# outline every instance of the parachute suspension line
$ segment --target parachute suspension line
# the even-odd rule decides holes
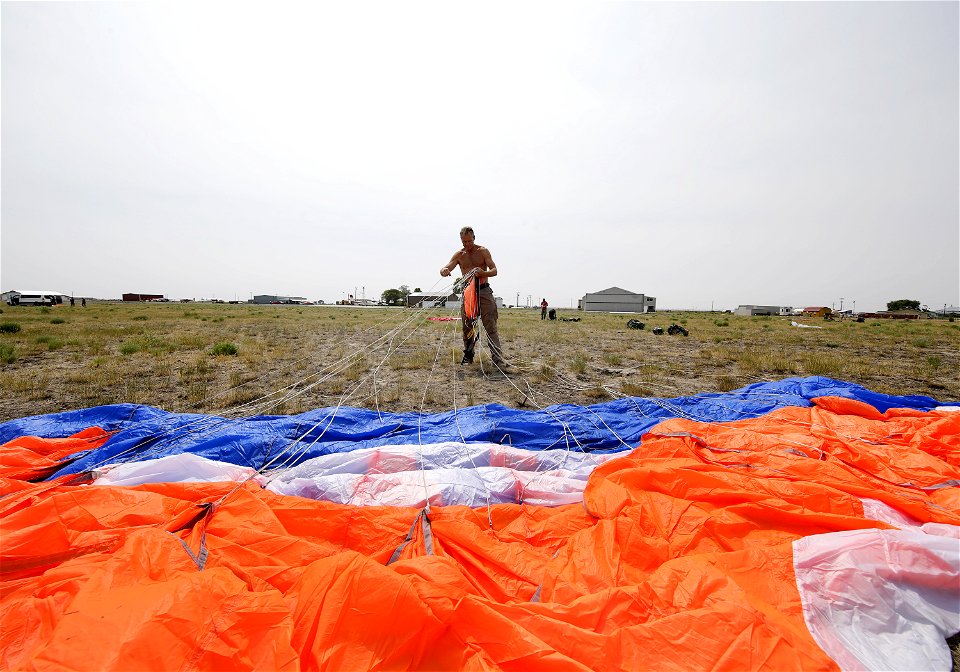
[[[504,372],[504,375],[518,393],[530,399],[538,409],[546,411],[552,415],[556,415],[545,408],[537,399],[537,395],[534,392],[528,381],[523,381],[527,388],[526,394],[515,385],[509,375]],[[611,428],[601,416],[587,406],[577,405],[577,407],[587,411],[590,415],[598,418],[600,422],[620,443],[631,451],[634,447],[626,443],[620,435],[612,428]],[[595,422],[591,421],[598,431],[602,431],[599,425]],[[581,451],[586,453],[581,444],[574,439]],[[557,405],[556,400],[548,399],[552,405]],[[566,425],[563,426],[568,429]]]
[[[634,447],[624,441],[624,440],[614,429],[610,427],[602,417],[587,406],[577,404],[576,406],[585,410],[592,416],[598,418],[601,424],[624,446],[631,451]],[[590,389],[585,386],[580,386],[579,383],[567,377],[554,367],[543,362],[542,365],[548,367],[554,371],[557,378],[566,383],[568,387],[578,387],[582,390]],[[520,394],[534,401],[535,395],[532,388],[527,381],[524,381],[528,391],[525,393],[514,386]],[[557,400],[547,397],[547,401],[552,405],[558,405]],[[535,406],[542,410],[545,408],[541,403],[534,402]],[[497,364],[497,367],[504,376],[509,380],[510,378]],[[598,431],[602,431],[599,425],[591,421]],[[532,363],[536,363],[535,359]]]
[[[354,391],[361,388],[374,374],[372,373],[361,379],[341,395],[336,406],[328,416],[329,420],[328,425],[323,430],[310,444],[303,447],[291,455],[280,468],[286,468],[297,458],[320,440],[332,423],[340,409],[348,399],[352,398]],[[295,445],[303,439],[320,424],[321,420],[301,436],[296,439],[284,452],[291,451]],[[417,332],[414,328],[398,346],[403,344]],[[384,361],[393,353],[389,352],[384,356]]]
[[[701,419],[684,412],[682,408],[665,400],[649,397],[648,400],[667,411],[671,417],[677,417],[695,422],[709,422],[714,429],[720,431],[728,431],[747,432],[755,434],[763,434],[751,428],[734,428],[708,419]],[[826,459],[826,454],[819,446],[806,444],[799,441],[781,436],[777,438],[780,443],[788,444],[816,453],[820,461]],[[644,412],[634,397],[620,393],[604,385],[605,390],[616,398],[621,398],[629,400],[640,415],[646,419],[657,420]],[[729,405],[718,403],[722,408],[736,412],[744,419],[751,419],[760,417],[766,413],[744,413]],[[806,427],[805,423],[795,421],[783,418],[781,423],[802,427]],[[833,430],[834,435],[853,441],[862,440],[862,437],[848,436]],[[781,397],[790,395],[763,394],[762,396],[771,397]],[[710,399],[705,395],[699,395],[700,398]]]
[[[547,407],[542,407],[532,395],[527,395],[538,409],[546,413],[555,419],[561,425],[563,432],[561,439],[564,439],[566,443],[566,449],[562,458],[560,468],[564,467],[570,452],[570,439],[575,443],[580,452],[585,453],[587,452],[577,439],[574,433],[566,422],[563,421],[558,414]],[[538,481],[543,475],[542,469],[546,461],[541,461],[538,465],[533,479],[531,479],[527,486],[520,484],[519,491],[519,504],[523,503],[525,489]],[[512,378],[497,365],[504,377],[510,384],[521,396],[525,394],[514,382]],[[608,426],[603,423],[612,434],[624,445],[629,449],[634,448],[624,442],[622,438]],[[529,392],[533,390],[525,380]],[[593,410],[587,408],[591,413],[596,414]],[[594,422],[594,426],[599,430],[599,427]],[[481,371],[482,369],[482,359],[481,361]]]
[[[258,381],[270,374],[267,373],[235,386],[230,387],[198,401],[179,412],[188,412],[195,409],[206,401],[222,396],[227,393]],[[380,327],[393,319],[392,316],[388,316],[379,322],[364,329],[359,333],[362,335],[374,330],[379,331]],[[280,367],[279,371],[284,371],[312,358],[314,354],[311,354]],[[409,310],[408,306],[403,308],[404,311]],[[434,288],[440,282],[434,282]],[[453,288],[453,283],[449,283],[449,287]],[[433,286],[432,288],[427,291],[433,291]],[[269,373],[275,373],[275,370]]]
[[[400,343],[393,347],[393,339],[389,342],[388,351],[373,372],[357,382],[349,392],[342,395],[336,409],[334,409],[333,414],[335,416],[341,406],[345,403],[346,399],[351,398],[354,391],[360,388],[365,383],[368,378],[374,377],[381,366],[397,349],[407,341],[416,333],[417,329],[415,328],[409,332],[409,333]],[[325,427],[323,431],[311,444],[296,452],[301,453],[305,450],[307,450],[319,440],[326,431]],[[316,425],[305,434],[297,439],[285,452],[289,451],[290,448],[316,428]],[[411,319],[407,319],[404,323],[408,323],[412,321]],[[426,322],[422,322],[417,326],[423,326]],[[332,416],[328,425],[333,422]],[[290,460],[288,459],[285,464],[289,464]],[[399,334],[394,334],[394,339]],[[399,333],[399,329],[395,330]]]
[[[362,354],[375,350],[380,343],[396,335],[410,323],[415,322],[425,309],[420,308],[415,310],[410,314],[396,327],[387,332],[370,344],[356,350],[325,369],[333,369],[330,373],[314,383],[298,391],[297,390],[272,403],[284,403],[295,397],[305,393],[317,385],[342,372],[351,366],[355,359],[359,359]],[[290,389],[323,372],[323,370],[309,375],[294,383],[266,396],[273,396],[282,390]]]
[[[401,341],[394,347],[395,338],[399,335],[399,331],[393,336],[388,344],[386,353],[377,364],[371,374],[373,391],[378,414],[378,419],[382,419],[379,408],[377,377],[381,368],[399,348],[407,342],[425,322],[422,322],[414,329]]]
[[[526,393],[517,386],[510,375],[505,372],[497,363],[493,362],[503,376],[520,395],[530,399],[538,409],[547,413],[561,426],[563,432],[557,442],[564,441],[565,449],[560,468],[564,467],[571,449],[570,442],[573,441],[579,451],[583,453],[587,452],[567,423],[563,421],[558,414],[538,402],[528,381],[523,381],[527,388]],[[540,471],[544,465],[543,461],[537,467],[534,478],[525,486],[521,483],[520,488],[519,504],[523,503],[524,490],[538,481],[544,474]],[[612,435],[616,437],[618,441],[629,449],[634,447],[626,443],[601,417],[600,419],[603,424]],[[597,413],[588,407],[581,407],[598,417]],[[483,365],[484,360],[480,359],[480,369],[486,375]],[[460,429],[459,420],[455,412],[454,418],[457,418],[457,428]],[[595,423],[593,424],[599,431],[600,427]],[[463,432],[459,431],[462,440]]]
[[[374,348],[387,336],[403,328],[408,322],[415,321],[426,310],[422,305],[408,313],[399,325],[371,343],[358,349],[330,365],[325,366],[293,383],[245,404],[232,408],[232,412],[242,412],[255,409],[267,400],[285,390],[289,390],[304,383],[312,378],[329,371],[328,375],[318,382],[324,382],[334,375],[341,373],[354,363],[355,359],[365,352]],[[316,385],[312,385],[300,390],[296,390],[278,400],[268,402],[274,404],[283,403],[312,389]],[[360,332],[360,336],[378,328],[392,318],[387,318]],[[302,358],[293,364],[300,362],[308,358]],[[404,311],[410,311],[406,307]]]
[[[211,418],[207,415],[196,420],[166,431],[154,434],[115,455],[106,458],[88,468],[90,470],[99,468],[109,463],[113,464],[125,462],[127,456],[133,458],[139,449],[153,442],[157,442],[161,440],[182,440],[192,436],[196,440],[230,426],[244,422],[246,418]],[[330,378],[338,372],[334,371],[317,383]],[[282,403],[283,399],[279,401],[273,401],[269,404]]]
[[[460,424],[457,401],[457,397],[459,386],[459,374],[456,367],[456,355],[454,350],[451,355],[453,365],[452,369],[453,373],[453,393],[452,398],[455,424],[462,443],[466,443],[462,428]]]
[[[509,375],[494,362],[499,370],[520,395],[524,396],[532,401],[534,406],[552,416],[563,427],[563,433],[558,441],[565,440],[566,448],[561,462],[560,469],[565,466],[568,456],[571,451],[570,438],[575,443],[580,452],[587,452],[567,423],[560,419],[559,415],[542,404],[533,390],[528,381],[524,380],[527,391],[526,393],[517,386]],[[589,407],[578,405],[582,409],[587,411],[590,415],[598,418],[605,429],[613,436],[628,450],[633,450],[634,446],[629,444],[598,414]],[[525,486],[521,485],[521,504],[525,488],[534,485],[542,476],[541,470],[543,462],[537,468],[535,477]],[[598,431],[603,431],[597,422],[591,421]],[[566,378],[563,374],[557,371],[561,379]]]
[[[424,385],[418,417],[417,426],[417,438],[419,469],[421,478],[421,482],[424,490],[425,510],[426,514],[430,514],[430,502],[429,491],[426,481],[426,472],[424,461],[422,446],[422,436],[421,431],[423,412],[428,391],[434,374],[437,368],[437,365],[447,333],[453,330],[449,329],[442,332],[438,340],[436,353],[431,368],[428,378]]]
[[[249,481],[258,475],[263,475],[282,457],[286,454],[286,460],[277,469],[287,468],[291,464],[320,440],[332,424],[344,401],[349,398],[352,394],[362,383],[358,382],[349,390],[342,394],[335,408],[324,417],[319,420],[297,438],[288,446],[282,450],[272,459],[237,484],[238,485],[221,497],[217,504],[218,506],[239,490]],[[294,448],[327,419],[327,424],[312,442],[294,451]]]
[[[414,521],[407,535],[404,540],[395,550],[385,565],[389,565],[397,561],[406,547],[412,540],[416,531],[417,525],[421,525],[425,549],[428,555],[434,555],[432,530],[428,515],[430,510],[428,508],[420,511]]]
[[[373,372],[372,383],[375,404],[378,416],[378,419],[382,421],[382,415],[380,411],[379,404],[378,382],[377,377],[382,366],[399,347],[408,340],[410,336],[404,339],[395,349],[393,345],[396,338],[401,332],[402,327],[412,320],[405,320],[399,327],[390,332],[390,338],[387,344],[387,353],[378,363]],[[420,314],[424,310],[421,305]]]
[[[141,447],[162,440],[179,440],[195,434],[195,439],[237,423],[245,421],[244,414],[256,414],[257,411],[266,410],[271,406],[288,401],[305,393],[310,389],[349,368],[356,357],[373,348],[390,336],[390,331],[373,342],[329,365],[290,384],[259,398],[232,408],[231,411],[237,418],[224,417],[213,419],[206,415],[190,422],[150,436],[119,453],[106,458],[100,462],[89,467],[90,471],[99,468],[108,463],[123,463],[126,456],[134,457]],[[412,312],[393,332],[398,332],[408,323],[414,321],[428,309],[421,306]],[[280,399],[276,399],[277,395],[318,376],[322,376],[312,384],[301,389],[284,394]],[[386,321],[386,319],[377,324],[364,330],[361,334],[367,332]]]
[[[688,398],[695,399],[699,398],[710,400],[723,408],[736,412],[743,419],[760,417],[766,413],[762,412],[746,413],[734,407],[729,401],[725,403],[717,399],[712,399],[714,393],[705,393],[698,395],[693,395]],[[673,416],[695,421],[706,421],[696,417],[684,412],[682,408],[663,399],[648,398]],[[632,397],[616,390],[606,384],[600,387],[613,398],[630,399],[638,412],[644,417],[649,418],[642,410]],[[576,382],[568,377],[551,365],[534,360],[533,364],[538,363],[555,371],[558,378],[562,380],[569,386],[583,391],[589,388]],[[777,399],[793,395],[782,393],[760,392],[745,392],[744,395]],[[784,442],[790,443],[816,452],[822,456],[822,450],[816,446],[811,446],[787,439],[780,439]],[[847,436],[835,431],[837,436],[857,441],[859,437]],[[645,381],[645,385],[669,389],[665,386]],[[632,447],[625,443],[612,429],[608,427],[621,443],[632,449]],[[784,419],[784,423],[802,425],[804,424]],[[721,425],[717,426],[722,429],[727,429]]]
[[[274,466],[280,459],[285,457],[284,462],[272,470],[278,470],[287,468],[321,439],[332,424],[340,409],[348,399],[352,398],[354,392],[362,387],[368,378],[372,378],[374,374],[369,374],[342,393],[335,408],[324,417],[319,420],[282,450],[276,456],[238,484],[235,488],[222,497],[221,502],[236,492],[248,481],[258,475],[264,474]],[[328,423],[315,438],[308,444],[302,442],[312,432],[324,422],[325,419]],[[413,329],[397,347],[403,344],[416,333],[417,329]],[[385,355],[384,362],[396,348],[394,348]],[[413,321],[408,318],[404,323]],[[393,339],[388,343],[392,347]],[[393,331],[399,332],[399,328]]]
[[[491,489],[477,466],[472,454],[466,446],[467,442],[459,421],[459,411],[457,401],[457,396],[459,385],[459,375],[457,369],[455,350],[451,350],[451,355],[453,375],[453,392],[452,399],[454,420],[461,443],[457,448],[458,452],[462,450],[464,451],[480,481],[483,486],[489,527],[493,528],[491,504]]]
[[[438,340],[437,348],[427,380],[424,384],[418,416],[417,431],[417,435],[418,445],[422,445],[421,428],[422,419],[427,395],[430,387],[430,384],[437,369],[437,365],[442,351],[443,345],[449,333],[451,333],[453,329],[448,329],[443,332]]]
[[[362,349],[349,354],[323,370],[310,374],[293,383],[251,402],[236,407],[232,410],[239,415],[268,410],[270,406],[285,403],[299,396],[348,369],[365,351],[373,349],[391,333],[390,332]],[[120,454],[107,459],[107,461],[114,462],[125,453],[131,453],[149,442],[165,438],[179,440],[200,432],[195,438],[201,438],[206,434],[220,430],[229,425],[245,421],[245,418],[241,417],[235,419],[227,418],[212,419],[207,415],[195,421],[160,434],[155,434]],[[397,331],[416,318],[423,310],[417,310],[393,331]],[[292,388],[322,374],[326,374],[297,391]],[[275,396],[287,390],[291,390],[278,399]]]

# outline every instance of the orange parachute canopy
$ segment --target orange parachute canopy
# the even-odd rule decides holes
[[[466,284],[463,295],[463,313],[467,319],[475,319],[479,317],[479,307],[478,290],[479,280],[475,278],[471,278]]]
[[[579,503],[554,507],[502,503],[485,508],[351,506],[274,493],[255,482],[161,482],[131,486],[102,486],[66,481],[32,483],[22,478],[32,458],[41,469],[52,450],[87,447],[90,435],[55,442],[36,438],[14,443],[16,472],[5,471],[0,502],[0,667],[7,669],[135,670],[170,669],[331,670],[379,669],[630,670],[826,670],[873,666],[871,654],[898,665],[950,666],[943,636],[951,634],[960,564],[951,548],[960,545],[960,412],[891,409],[882,414],[868,404],[824,397],[812,408],[784,407],[757,418],[719,424],[672,419],[653,427],[637,448],[594,468]],[[883,596],[910,599],[925,592],[935,596],[898,614],[886,613]],[[844,620],[847,601],[866,622],[876,613],[885,635]],[[932,649],[903,644],[927,630],[941,639]],[[902,621],[915,611],[924,613],[922,625]],[[869,570],[864,556],[890,563]],[[850,553],[859,559],[854,569],[842,564]]]

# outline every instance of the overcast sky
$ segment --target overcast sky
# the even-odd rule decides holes
[[[426,289],[446,287],[438,272],[459,246],[459,227],[471,225],[500,268],[492,287],[508,304],[542,299],[565,308],[585,293],[615,286],[657,297],[659,308],[733,309],[740,303],[840,306],[872,311],[898,298],[916,299],[934,308],[960,304],[960,59],[958,3],[373,3],[360,1],[319,5],[262,3],[2,3],[2,289],[48,289],[108,299],[129,292],[230,299],[277,293],[334,301],[358,290],[370,298],[401,284]]]

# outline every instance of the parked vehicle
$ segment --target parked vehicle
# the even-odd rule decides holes
[[[46,294],[22,293],[13,293],[8,299],[7,304],[13,306],[19,305],[26,306],[30,305],[45,306],[51,306],[62,303],[62,297],[58,295]]]

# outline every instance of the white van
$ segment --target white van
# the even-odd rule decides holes
[[[23,306],[33,305],[42,306],[51,306],[62,303],[63,296],[55,293],[42,293],[24,292],[26,293],[12,292],[8,298],[7,303],[12,306],[22,305]]]

